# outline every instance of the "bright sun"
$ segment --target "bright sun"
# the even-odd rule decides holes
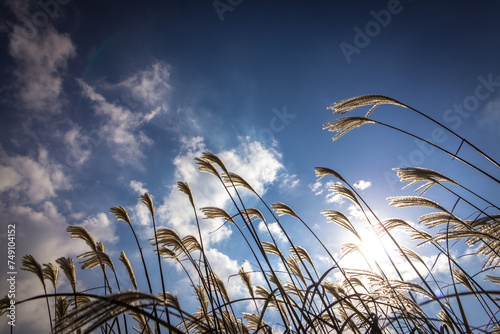
[[[390,247],[390,241],[388,242],[383,237],[380,241],[378,236],[371,230],[363,230],[359,232],[363,242],[358,241],[354,244],[358,247],[360,251],[354,250],[345,256],[342,261],[347,268],[354,269],[367,269],[371,266],[372,269],[376,270],[376,262],[380,265],[388,263],[389,258],[388,253],[392,256],[392,247]],[[350,248],[352,244],[348,244]]]

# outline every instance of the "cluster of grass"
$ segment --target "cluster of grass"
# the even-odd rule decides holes
[[[121,291],[113,261],[106,253],[102,242],[97,242],[83,226],[67,226],[71,237],[83,240],[88,246],[88,252],[79,255],[83,269],[100,268],[104,277],[104,294],[94,294],[76,290],[76,266],[73,259],[63,257],[55,260],[73,287],[70,293],[57,292],[58,267],[52,263],[40,265],[30,254],[23,257],[23,269],[34,273],[43,285],[44,295],[33,298],[46,298],[52,333],[89,332],[99,330],[103,333],[128,333],[129,325],[141,333],[272,333],[275,327],[286,333],[463,333],[481,332],[488,333],[500,330],[498,315],[500,290],[490,288],[500,283],[500,277],[491,273],[500,263],[500,209],[496,204],[436,171],[418,167],[398,168],[397,173],[402,182],[410,182],[407,187],[417,184],[417,196],[390,197],[390,205],[397,207],[427,207],[434,211],[420,217],[418,228],[402,219],[380,219],[354,187],[334,170],[322,167],[316,168],[317,179],[330,178],[337,181],[330,190],[348,199],[364,214],[367,224],[377,236],[386,238],[384,249],[397,249],[397,255],[389,256],[390,274],[376,260],[366,258],[368,269],[347,268],[333,254],[335,245],[325,245],[310,227],[290,206],[279,202],[269,205],[242,177],[228,170],[222,161],[211,152],[195,159],[200,171],[212,174],[226,191],[233,205],[231,212],[215,207],[198,208],[188,183],[178,182],[178,189],[187,196],[192,207],[197,233],[182,237],[170,228],[156,228],[154,202],[148,192],[140,197],[152,217],[154,234],[149,242],[158,259],[157,265],[148,267],[145,262],[142,247],[126,209],[120,206],[109,209],[118,219],[125,222],[135,239],[143,267],[133,269],[125,253],[121,252],[119,259],[126,268],[134,290]],[[256,265],[249,273],[242,267],[237,274],[248,291],[247,298],[231,299],[223,281],[213,269],[207,257],[200,226],[199,210],[204,214],[203,219],[222,219],[240,233],[248,248],[249,260]],[[380,104],[391,104],[410,109],[428,118],[422,113],[391,98],[371,94],[341,101],[330,107],[335,114],[343,114],[364,106],[373,106],[364,117],[344,117],[325,124],[325,129],[336,132],[335,140],[352,129],[368,123],[376,123],[417,136],[368,117]],[[166,291],[162,265],[164,259],[177,261],[189,279],[199,304],[196,313],[185,312],[177,297]],[[317,242],[333,265],[319,273],[308,251],[292,240],[281,222],[283,215],[296,220]],[[404,231],[414,242],[434,248],[435,255],[446,258],[449,274],[447,282],[437,278],[433,268],[416,251],[404,246],[395,237],[395,231]],[[338,225],[353,234],[358,243],[343,244],[344,255],[356,252],[366,257],[362,249],[363,237],[345,214],[334,210],[324,210],[327,220]],[[481,272],[470,272],[451,254],[458,241],[470,245],[483,265]],[[256,222],[267,224],[266,216],[280,226],[290,246],[287,250],[280,249],[271,230],[267,228],[266,242],[256,227]],[[447,208],[423,195],[433,186],[440,187],[457,199],[454,207]],[[475,214],[473,219],[463,219],[453,213],[459,200],[467,204]],[[240,194],[242,187],[254,194],[260,202],[261,209],[247,207]],[[496,178],[460,156],[427,142],[490,178],[493,183],[500,183]],[[396,265],[395,256],[408,265],[415,279],[406,281]],[[477,325],[471,317],[470,299],[475,300],[474,312],[483,312],[488,320]],[[462,145],[469,145],[499,168],[499,164],[450,129],[444,128],[462,140]],[[149,278],[153,273],[160,276],[162,291],[154,291]],[[138,291],[137,276],[146,279],[148,291]],[[240,304],[246,306],[253,303],[254,312],[235,312]],[[251,280],[258,273],[263,279],[263,284],[254,286]],[[278,320],[272,324],[265,323],[271,311]],[[45,282],[52,284],[53,292],[49,294]],[[3,311],[9,301],[6,296],[2,301]],[[277,271],[276,260],[280,261],[282,270]]]

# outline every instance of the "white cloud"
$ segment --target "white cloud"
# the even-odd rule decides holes
[[[259,232],[267,234],[269,233],[268,228],[275,240],[278,240],[282,242],[288,242],[288,241],[284,233],[277,222],[275,222],[267,224],[267,228],[265,223],[261,221],[259,222],[258,228]]]
[[[118,237],[115,233],[116,227],[116,221],[110,221],[106,213],[99,213],[99,214],[91,216],[84,220],[80,225],[84,227],[93,235],[97,242],[103,242],[106,247],[106,243],[115,243],[118,241]]]
[[[142,195],[147,192],[149,191],[145,188],[143,183],[135,180],[131,180],[129,185],[137,194]]]
[[[23,202],[37,203],[55,196],[57,190],[69,189],[71,186],[67,177],[62,171],[62,167],[50,160],[46,149],[40,147],[37,158],[19,155],[10,157],[0,148],[0,181],[0,192],[7,191],[10,198]]]
[[[360,180],[353,184],[354,188],[361,190],[364,190],[370,187],[373,184],[370,181]]]
[[[14,25],[9,46],[9,52],[16,62],[16,67],[13,72],[15,79],[14,86],[21,106],[27,109],[35,111],[45,111],[58,112],[63,104],[61,98],[62,90],[63,76],[69,59],[73,58],[76,54],[75,48],[68,34],[60,34],[50,25],[43,30],[39,29],[37,35],[32,38],[26,38],[22,37],[23,34],[21,25]]]

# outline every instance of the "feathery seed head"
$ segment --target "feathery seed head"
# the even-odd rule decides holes
[[[39,279],[44,286],[44,275],[42,267],[34,258],[32,255],[28,254],[29,255],[25,255],[22,259],[22,265],[21,269],[27,271],[34,273]]]
[[[152,197],[146,191],[146,193],[142,195],[139,197],[138,198],[142,200],[143,203],[147,206],[149,210],[151,215],[154,216],[155,210],[155,206],[154,208]]]
[[[323,124],[323,129],[328,129],[328,131],[337,133],[332,139],[335,141],[350,131],[365,124],[374,124],[377,122],[365,117],[346,117],[344,118],[340,118]]]
[[[76,288],[76,269],[74,264],[74,260],[71,258],[59,257],[56,261],[59,265],[65,274],[69,281],[74,291]]]
[[[56,288],[58,276],[58,268],[51,262],[47,263],[49,264],[43,264],[44,268],[43,270],[44,278],[45,279],[49,280],[53,285],[54,289]]]
[[[184,182],[177,182],[178,189],[189,197],[189,199],[193,207],[195,207],[193,193],[192,195],[192,191],[188,183]]]
[[[291,207],[283,203],[277,202],[273,203],[271,205],[274,211],[280,216],[285,215],[289,215],[297,219],[299,219],[299,217]]]
[[[121,206],[117,207],[114,207],[110,209],[110,213],[114,214],[116,216],[117,220],[122,220],[128,224],[130,226],[131,226],[131,222],[127,212],[125,208]]]
[[[346,181],[341,177],[342,176],[335,171],[329,168],[323,167],[316,167],[315,170],[317,181],[321,180],[324,176],[328,175],[332,175],[338,179],[344,182]]]
[[[123,263],[129,275],[130,280],[132,284],[136,290],[138,289],[137,284],[136,278],[132,267],[124,251],[122,250],[120,254],[119,260]]]
[[[344,114],[353,110],[360,107],[371,105],[373,105],[371,109],[368,111],[367,116],[378,106],[384,104],[388,104],[397,105],[406,108],[408,107],[406,105],[392,98],[386,96],[380,95],[370,94],[372,95],[364,95],[350,98],[346,99],[336,102],[332,105],[327,108],[333,111],[333,114]]]
[[[96,243],[94,238],[89,231],[82,226],[68,226],[66,229],[69,234],[70,232],[70,237],[72,238],[79,239],[83,240],[92,250],[96,250]]]

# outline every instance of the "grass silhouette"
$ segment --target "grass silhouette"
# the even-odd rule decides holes
[[[200,171],[211,174],[219,180],[233,206],[229,211],[215,207],[197,208],[194,194],[186,182],[178,182],[178,189],[189,198],[197,228],[197,235],[179,236],[174,229],[156,227],[156,215],[152,197],[147,193],[139,197],[150,213],[154,229],[147,251],[157,253],[158,267],[147,267],[141,243],[125,208],[120,206],[111,208],[110,212],[130,227],[137,245],[144,270],[134,269],[122,250],[119,259],[125,267],[134,290],[120,291],[120,286],[112,260],[106,253],[103,245],[81,226],[69,226],[67,230],[73,238],[82,239],[90,250],[80,255],[82,269],[98,267],[102,269],[104,294],[92,294],[77,290],[75,260],[63,257],[56,260],[71,285],[72,291],[67,293],[56,292],[58,268],[51,263],[41,265],[29,254],[23,258],[23,269],[34,273],[40,280],[45,293],[17,303],[22,303],[41,298],[46,298],[52,333],[91,332],[98,329],[103,333],[128,333],[127,320],[135,322],[134,330],[140,333],[166,332],[175,333],[272,333],[277,324],[287,333],[488,333],[499,331],[500,277],[490,274],[500,263],[500,210],[497,204],[436,171],[421,167],[395,168],[401,182],[409,182],[403,189],[416,185],[416,195],[391,197],[389,205],[396,207],[424,207],[434,211],[420,216],[418,227],[400,218],[382,220],[349,182],[337,172],[326,167],[315,168],[317,179],[330,178],[337,182],[329,190],[351,201],[365,218],[365,223],[376,236],[388,259],[387,265],[363,251],[364,236],[343,212],[332,210],[322,211],[326,219],[353,235],[356,241],[339,246],[326,245],[292,207],[280,202],[269,204],[239,175],[229,170],[215,154],[207,152],[194,159]],[[246,298],[232,300],[224,283],[210,264],[200,227],[199,210],[204,214],[203,219],[221,219],[235,228],[245,241],[249,259],[255,264],[251,272],[243,268],[234,273],[249,294]],[[371,107],[365,116],[343,117],[324,124],[324,129],[335,132],[334,140],[365,124],[377,124],[394,129],[421,140],[425,140],[409,132],[371,118],[374,110],[384,104],[392,104],[415,112],[431,120],[461,140],[460,148],[454,154],[432,143],[428,143],[496,182],[500,182],[497,178],[459,155],[462,145],[468,145],[497,167],[498,163],[464,138],[421,112],[391,98],[379,95],[366,95],[337,102],[329,108],[336,114],[345,114],[366,106]],[[161,266],[164,260],[176,260],[189,280],[199,304],[197,312],[185,312],[177,297],[167,291]],[[306,249],[293,240],[281,222],[285,219],[294,219],[309,233],[333,264],[321,273]],[[435,266],[430,266],[417,251],[406,246],[397,238],[395,231],[403,231],[415,242],[433,247],[437,258],[446,258],[448,281],[438,280]],[[482,261],[482,271],[470,273],[451,252],[461,242],[473,247],[477,261]],[[424,197],[435,185],[455,197],[455,205],[449,208],[430,198]],[[280,249],[265,216],[276,222],[290,245],[289,249]],[[474,298],[488,320],[480,325],[473,321],[470,308],[463,306]],[[341,264],[343,257],[358,253],[366,264],[367,269],[353,268]],[[453,213],[459,201],[466,203],[476,212],[474,219],[464,219]],[[248,207],[239,192],[243,188],[251,192],[259,201],[261,209]],[[150,278],[152,272],[161,274],[162,292],[153,291]],[[264,241],[256,226],[257,221],[262,222],[271,241]],[[414,279],[406,280],[400,269],[403,261],[412,272]],[[137,282],[145,277],[149,292],[139,291]],[[10,301],[5,296],[0,302],[0,313],[5,313]],[[237,312],[238,305],[253,305],[254,312]],[[252,276],[261,274],[263,285],[253,286]],[[266,324],[271,309],[277,316],[277,323]],[[47,293],[46,279],[53,285],[54,294]],[[335,250],[343,250],[341,259],[333,255]],[[430,314],[429,304],[440,310]],[[52,312],[48,299],[52,297],[54,301]],[[459,195],[456,189],[462,189],[467,195]],[[280,263],[280,271],[274,263],[277,258]],[[111,273],[115,279],[113,283],[107,277]],[[342,279],[333,282],[333,274]]]

